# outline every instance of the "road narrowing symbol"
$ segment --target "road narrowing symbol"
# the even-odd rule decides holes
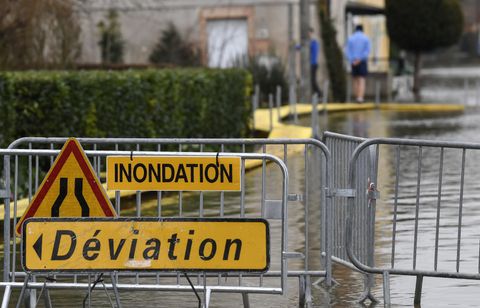
[[[22,229],[22,224],[27,218],[34,217],[110,217],[115,216],[115,211],[98,179],[93,170],[79,142],[74,138],[70,138],[66,142],[40,186],[38,190],[25,212],[16,225],[16,233],[20,236]]]

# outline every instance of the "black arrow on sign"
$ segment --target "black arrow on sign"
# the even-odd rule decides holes
[[[39,258],[42,259],[42,243],[43,233],[37,240],[34,244],[33,247]]]

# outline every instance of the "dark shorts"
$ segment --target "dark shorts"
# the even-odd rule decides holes
[[[363,77],[367,76],[368,72],[367,63],[367,61],[363,60],[357,65],[356,66],[352,65],[352,76],[359,77]]]

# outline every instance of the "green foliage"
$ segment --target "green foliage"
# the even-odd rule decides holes
[[[423,52],[430,51],[436,48],[449,46],[457,42],[461,35],[463,28],[463,14],[458,0],[386,0],[386,7],[387,27],[390,38],[401,48],[413,52]]]
[[[386,0],[385,4],[387,21],[387,27],[389,35],[392,41],[401,48],[414,53],[415,58],[414,63],[414,76],[413,91],[416,101],[421,101],[420,85],[421,53],[427,52],[435,49],[452,45],[458,41],[462,33],[463,27],[463,14],[458,0]]]
[[[22,136],[69,136],[114,137],[243,137],[248,136],[248,124],[250,113],[248,96],[251,91],[251,78],[246,71],[237,69],[222,70],[200,69],[166,69],[164,70],[112,71],[55,72],[54,71],[0,73],[0,109],[4,119],[0,124],[3,146]]]
[[[182,37],[173,23],[169,23],[167,29],[163,30],[160,38],[149,57],[150,62],[156,64],[172,64],[178,66],[198,66],[200,62],[199,54],[196,49]]]
[[[326,11],[326,8],[322,0],[319,0],[318,11],[320,18],[321,27],[322,45],[324,52],[330,82],[331,94],[334,101],[344,102],[346,99],[346,73],[343,62],[343,54],[336,40],[336,31],[333,22]]]
[[[102,63],[122,63],[123,61],[124,43],[122,37],[120,24],[118,20],[118,13],[114,10],[110,10],[107,17],[108,21],[108,24],[106,24],[102,21],[98,23],[98,27],[100,31],[100,40],[98,43],[101,49],[101,55]]]

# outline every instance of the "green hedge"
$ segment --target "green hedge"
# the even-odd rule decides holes
[[[2,144],[7,144],[17,138],[25,136],[67,136],[112,137],[243,137],[247,135],[250,112],[249,94],[251,90],[251,77],[246,71],[235,69],[222,70],[200,69],[165,69],[159,70],[105,71],[39,72],[14,72],[0,73],[0,111],[4,114],[1,122]]]

